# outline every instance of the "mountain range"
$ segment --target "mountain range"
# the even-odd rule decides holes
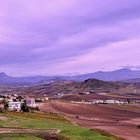
[[[2,72],[1,74],[0,72],[0,84],[22,84],[20,85],[29,84],[46,83],[50,83],[56,81],[84,81],[84,80],[92,78],[101,80],[106,81],[121,81],[126,80],[133,79],[133,81],[140,81],[140,70],[139,70],[122,69],[118,70],[105,72],[101,71],[93,73],[86,74],[73,76],[41,76],[23,77],[13,77],[6,74]]]

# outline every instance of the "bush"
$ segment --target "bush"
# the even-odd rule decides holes
[[[30,111],[40,111],[39,107],[29,107]]]
[[[137,128],[140,129],[140,125],[137,125]]]
[[[76,116],[77,120],[79,117],[80,116]]]
[[[26,102],[25,100],[21,107],[21,110],[24,112],[29,112],[30,110],[26,103]]]
[[[4,109],[7,110],[8,110],[9,104],[8,106],[8,102],[4,99],[2,102],[4,106]]]

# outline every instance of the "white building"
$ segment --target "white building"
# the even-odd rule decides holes
[[[13,97],[12,96],[8,96],[7,98],[6,96],[6,101],[9,102],[13,102]]]
[[[32,107],[36,107],[35,99],[31,98],[27,99],[26,98],[26,102],[27,106]]]
[[[47,97],[45,97],[45,100],[48,101],[50,99]]]
[[[117,103],[116,100],[106,100],[106,103],[109,104],[113,104]]]
[[[9,110],[12,111],[20,111],[21,109],[21,103],[19,102],[9,102],[8,105]]]
[[[4,98],[0,98],[0,101],[4,100]]]
[[[4,107],[4,105],[2,104],[0,104],[0,109],[3,109]]]
[[[94,99],[93,104],[103,104],[104,102],[104,100],[95,100]]]

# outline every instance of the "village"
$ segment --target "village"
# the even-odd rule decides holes
[[[85,100],[79,101],[71,101],[71,103],[75,103],[88,104],[119,104],[117,105],[122,104],[129,104],[129,102],[128,101],[120,100],[121,101],[117,100],[111,99],[106,100],[98,99],[93,99],[95,100],[83,101]]]
[[[5,94],[7,95],[2,94],[1,96],[0,94],[0,110],[4,110],[3,109],[10,111],[16,111],[20,112],[18,111],[24,111],[22,112],[27,111],[23,108],[27,107],[31,108],[35,108],[37,107],[35,101],[35,99],[33,98],[31,98],[27,96],[23,96],[15,94]]]
[[[31,111],[32,110],[39,110],[37,104],[48,101],[55,100],[59,100],[68,101],[66,100],[65,100],[65,96],[67,97],[68,95],[63,95],[59,94],[55,95],[54,96],[49,98],[50,97],[43,96],[45,97],[31,97],[26,95],[8,94],[1,94],[0,97],[0,110],[4,110],[3,109],[10,111],[15,111],[20,112],[18,111],[25,112],[29,112],[29,107]],[[79,93],[79,94],[81,97],[81,100],[78,101],[74,100],[68,100],[72,103],[77,104],[118,104],[116,105],[131,104],[140,105],[139,103],[139,99],[137,102],[137,100],[123,99],[116,99],[112,98],[104,99],[100,98],[101,94],[97,99],[96,97],[89,100],[84,100],[84,97],[82,97],[83,96],[87,96],[91,94],[88,92],[82,92],[84,93]],[[63,98],[64,96],[64,99],[61,98]],[[73,96],[75,96],[74,94]]]

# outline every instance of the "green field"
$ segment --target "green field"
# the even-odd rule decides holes
[[[30,134],[1,134],[0,136],[0,140],[43,140],[43,139]]]
[[[79,127],[72,124],[68,121],[62,117],[57,115],[58,114],[54,114],[48,113],[50,114],[42,113],[26,113],[8,112],[4,112],[6,113],[1,113],[0,116],[1,118],[3,117],[7,118],[3,120],[1,119],[0,120],[0,128],[22,128],[39,129],[43,130],[44,129],[56,129],[60,130],[60,134],[59,132],[58,137],[62,137],[63,140],[66,138],[66,139],[71,140],[120,140],[110,135],[101,134],[98,132],[93,132],[93,131],[86,128]],[[17,134],[13,133],[15,134],[0,134],[0,140],[43,140],[43,138],[40,138],[36,135],[38,134],[31,133],[33,134]]]

